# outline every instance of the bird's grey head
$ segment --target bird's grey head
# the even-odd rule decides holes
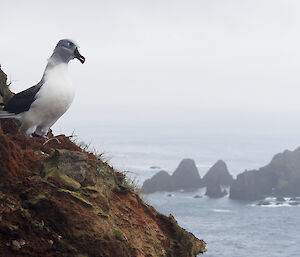
[[[63,39],[59,41],[54,50],[52,57],[54,57],[56,60],[67,63],[71,60],[75,58],[79,60],[82,63],[86,62],[85,61],[85,57],[84,57],[80,54],[78,49],[79,47],[73,40],[67,39]]]

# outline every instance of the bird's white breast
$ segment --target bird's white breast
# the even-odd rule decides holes
[[[45,72],[44,83],[39,91],[36,96],[36,99],[32,106],[44,115],[44,119],[51,120],[58,119],[70,106],[73,100],[74,96],[74,89],[68,75],[67,68],[67,64],[59,64],[50,69]]]

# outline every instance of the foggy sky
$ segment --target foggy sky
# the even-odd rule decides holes
[[[291,133],[299,133],[300,125],[300,2],[287,0],[234,0],[194,0],[176,1],[172,0],[88,1],[11,1],[1,3],[0,65],[9,76],[13,91],[18,92],[39,82],[46,64],[46,60],[51,54],[58,40],[71,37],[81,45],[81,53],[87,58],[84,66],[75,60],[70,65],[69,70],[77,90],[75,100],[71,108],[56,124],[55,128],[63,132],[83,129],[87,134],[90,126],[134,126],[156,124],[163,127],[176,126],[181,129],[207,131],[230,130],[239,132],[244,131],[254,133],[266,132]]]

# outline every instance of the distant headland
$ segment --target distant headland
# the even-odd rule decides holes
[[[194,160],[190,159],[183,159],[171,176],[167,171],[161,170],[149,179],[145,181],[142,187],[142,192],[147,194],[159,191],[165,191],[170,192],[178,190],[193,190],[206,187],[206,195],[213,198],[217,198],[225,196],[228,192],[221,187],[224,186],[230,187],[229,198],[235,200],[255,201],[264,199],[270,196],[279,198],[288,197],[294,198],[300,196],[300,147],[293,151],[287,150],[274,156],[269,164],[257,170],[244,171],[234,179],[228,170],[226,163],[221,160],[217,161],[207,172],[201,179]]]

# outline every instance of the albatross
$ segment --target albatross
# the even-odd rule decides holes
[[[69,108],[74,98],[74,89],[68,74],[68,62],[76,58],[83,64],[85,62],[85,58],[80,54],[78,49],[79,47],[73,40],[67,39],[63,39],[58,42],[47,64],[41,80],[38,84],[14,95],[4,106],[4,107],[0,112],[0,118],[15,118],[21,122],[20,132],[27,136],[38,135],[36,136],[46,137],[49,129]]]

